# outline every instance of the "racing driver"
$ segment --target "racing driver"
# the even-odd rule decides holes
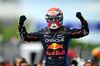
[[[24,23],[26,19],[25,15],[20,16],[19,25],[19,32],[21,37],[23,41],[29,41],[27,42],[34,41],[41,41],[42,44],[44,48],[45,64],[43,65],[48,66],[68,66],[68,62],[67,60],[68,54],[68,50],[70,42],[72,38],[78,38],[83,37],[89,34],[89,30],[87,22],[83,17],[81,13],[82,12],[78,12],[77,11],[76,16],[81,22],[81,29],[72,28],[66,27],[68,26],[63,25],[63,15],[62,11],[58,8],[56,7],[52,7],[54,8],[50,8],[47,13],[46,12],[45,18],[48,24],[49,25],[37,32],[29,33],[28,34],[24,25]]]

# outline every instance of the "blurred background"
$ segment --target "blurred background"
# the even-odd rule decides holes
[[[47,23],[45,19],[45,15],[48,9],[52,7],[57,7],[61,9],[64,15],[64,17],[63,24],[66,25],[71,28],[81,28],[81,22],[76,17],[76,12],[80,12],[82,13],[84,17],[87,21],[89,25],[90,33],[88,36],[78,39],[73,39],[70,44],[69,49],[74,51],[70,51],[69,53],[69,55],[71,58],[72,59],[79,56],[80,50],[80,46],[82,49],[82,59],[83,57],[85,61],[86,60],[91,59],[95,61],[95,64],[100,58],[100,23],[100,0],[82,0],[84,1],[77,0],[73,1],[73,0],[68,1],[70,0],[0,0],[0,61],[5,61],[13,64],[13,61],[15,57],[21,56],[26,57],[25,53],[23,56],[23,53],[25,49],[23,51],[23,43],[26,43],[22,41],[19,35],[18,28],[19,18],[21,15],[25,15],[27,18],[26,22],[25,23],[26,28],[28,33],[40,30],[41,28],[45,28],[46,25],[47,27]],[[33,49],[36,45],[38,43],[39,47],[35,48],[41,51],[43,51],[43,48],[40,42],[35,43],[34,42],[29,45],[34,44],[33,47]],[[71,52],[75,52],[74,57],[73,57],[70,56],[73,54],[70,54]],[[35,52],[33,51],[28,54],[30,54],[34,55]],[[43,57],[43,53],[41,53],[41,58]],[[30,60],[32,61],[27,61],[30,63],[34,60]],[[38,61],[35,63],[39,63],[41,61]],[[27,50],[30,50],[27,48],[27,44],[26,46]],[[41,48],[41,50],[39,49],[37,48]],[[31,56],[27,56],[27,58],[29,57]],[[30,51],[26,51],[28,52]]]

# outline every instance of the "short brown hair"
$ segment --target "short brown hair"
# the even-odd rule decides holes
[[[28,63],[26,62],[28,61],[25,60],[21,61],[19,66],[21,66],[22,63]]]

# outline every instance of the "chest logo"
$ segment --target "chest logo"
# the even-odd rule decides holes
[[[54,43],[50,45],[49,45],[47,49],[54,49],[52,50],[61,49],[59,48],[63,49],[63,44],[59,45],[61,44]]]
[[[60,38],[62,39],[45,39],[45,42],[63,42],[64,40],[64,38]]]

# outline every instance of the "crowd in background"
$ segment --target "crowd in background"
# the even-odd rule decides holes
[[[41,63],[38,63],[38,64],[32,64],[30,65],[30,64],[28,64],[27,60],[24,58],[23,57],[17,57],[13,60],[13,64],[7,62],[0,62],[0,66],[44,66],[45,60],[43,59]],[[82,63],[77,61],[73,59],[71,60],[71,63],[69,63],[69,66],[100,66],[100,61],[99,60],[97,64],[94,64],[92,60],[89,60],[85,62],[84,64],[82,65]],[[80,63],[81,63],[81,64]],[[80,65],[79,65],[80,64]]]

